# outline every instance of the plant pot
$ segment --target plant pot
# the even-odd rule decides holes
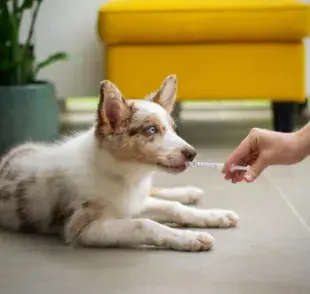
[[[33,84],[16,86],[0,86],[0,156],[11,148],[19,144],[27,141],[38,142],[50,142],[58,138],[59,131],[59,116],[58,105],[56,100],[54,88],[51,83],[43,82]]]

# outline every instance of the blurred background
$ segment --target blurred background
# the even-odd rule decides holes
[[[53,85],[57,102],[59,122],[57,128],[58,136],[79,129],[85,129],[92,124],[97,101],[99,82],[106,77],[118,85],[125,95],[134,96],[135,92],[147,94],[158,87],[167,74],[176,73],[179,79],[182,112],[177,113],[180,132],[194,142],[213,144],[228,144],[230,138],[237,142],[253,127],[276,128],[274,98],[279,105],[283,100],[286,108],[276,112],[289,124],[278,131],[289,131],[304,124],[308,119],[307,99],[310,89],[310,44],[306,33],[307,23],[303,20],[304,14],[302,5],[308,1],[221,1],[218,11],[232,10],[223,24],[221,17],[211,14],[215,7],[213,1],[169,1],[169,6],[162,1],[109,1],[95,0],[87,2],[80,0],[47,0],[43,1],[23,1],[30,7],[25,6],[20,23],[19,42],[21,46],[26,43],[37,2],[41,4],[29,43],[34,52],[31,58],[35,65],[54,52],[60,52],[59,60],[41,68],[33,79],[47,81]],[[35,110],[39,105],[27,106],[28,111],[18,102],[9,102],[7,87],[11,90],[18,84],[31,84],[33,80],[14,82],[8,85],[4,80],[6,70],[5,65],[0,68],[2,82],[0,88],[2,113],[10,111],[10,115],[6,118],[2,115],[1,126],[10,125],[10,132],[3,130],[1,138],[2,149],[6,149],[16,142],[31,139],[51,140],[57,136],[55,132],[56,122],[50,130],[50,138],[41,135],[48,131],[44,129],[34,131],[27,124],[31,117],[36,116],[36,122],[29,122],[32,126],[46,124],[53,119],[46,108],[42,117]],[[217,50],[217,46],[227,42],[234,45],[254,43],[261,44],[280,44],[279,49],[272,49],[269,57],[267,49],[254,51],[242,61],[243,52],[250,52],[243,48],[239,53],[231,45]],[[188,63],[183,66],[175,66],[179,59],[181,64],[185,59],[190,60],[193,53],[187,52],[186,46],[199,47],[206,46],[206,51],[202,53],[202,64],[207,70],[197,70]],[[161,57],[165,46],[170,47],[176,46],[183,51],[170,64],[166,62],[168,56]],[[150,60],[157,60],[163,70],[149,68],[148,72],[141,72],[139,63],[148,63]],[[116,28],[112,10],[129,12],[129,16],[125,15],[124,23]],[[113,61],[118,54],[122,55],[119,59],[134,58],[138,69],[127,70],[131,64],[123,62],[123,66]],[[212,59],[212,45],[218,53],[221,49],[226,57],[231,55],[232,60],[239,56],[239,63],[232,63],[228,58],[221,60],[221,55],[217,54],[213,59],[220,59],[209,64]],[[153,16],[152,10],[160,8],[167,13],[160,16],[160,22],[149,24]],[[182,16],[173,21],[173,11],[175,7],[186,13],[193,11],[192,18]],[[263,7],[269,7],[271,14],[259,16],[262,20],[259,25],[255,24],[257,17],[256,12]],[[162,51],[150,50],[143,53],[143,59],[139,61],[139,52],[143,46],[160,47]],[[292,7],[292,15],[277,16],[277,8]],[[115,50],[127,46],[136,47],[139,51],[127,53]],[[133,10],[146,15],[144,19],[130,15],[131,5]],[[296,42],[295,48],[281,51],[281,41],[285,49],[289,43]],[[8,29],[2,24],[2,44],[6,44],[4,31],[8,34]],[[191,92],[191,88],[196,87],[191,77],[198,79],[199,90]],[[171,26],[171,35],[161,31],[164,26]],[[23,124],[16,125],[16,116],[23,116]],[[212,24],[202,21],[201,13],[205,13],[205,19],[211,18]],[[13,104],[23,109],[22,114],[20,109],[13,112]],[[266,55],[266,65],[262,66],[261,58]],[[297,7],[302,12],[298,15],[293,11]],[[13,5],[15,1],[3,1],[9,5]],[[239,13],[246,7],[245,17]],[[275,55],[278,59],[269,66]],[[39,107],[51,108],[48,103]],[[128,36],[126,21],[131,32]],[[12,138],[13,128],[17,138]],[[217,17],[221,27],[217,28]],[[4,13],[0,16],[5,23]],[[200,16],[195,14],[200,8]],[[291,90],[286,87],[292,83]],[[294,113],[293,119],[288,112]],[[294,111],[286,110],[293,107]],[[282,94],[287,89],[287,95]],[[290,25],[294,20],[296,24]]]
[[[105,59],[103,42],[99,39],[96,28],[96,20],[99,7],[104,3],[97,0],[89,2],[68,0],[64,2],[59,0],[46,1],[42,9],[42,17],[39,22],[36,34],[38,40],[44,40],[44,42],[38,42],[37,49],[38,57],[43,57],[52,50],[65,50],[71,54],[74,61],[55,65],[42,71],[41,78],[53,81],[57,87],[58,97],[64,99],[65,111],[61,117],[62,121],[62,130],[66,131],[72,128],[87,127],[93,120],[92,113],[96,106],[96,98],[98,94],[98,81],[106,77],[104,70]],[[272,113],[270,109],[270,101],[266,100],[251,101],[235,99],[233,102],[225,99],[218,100],[207,97],[211,100],[191,103],[186,101],[183,105],[184,112],[181,113],[182,120],[186,120],[188,124],[183,124],[184,135],[196,135],[195,139],[207,136],[208,144],[217,141],[222,145],[228,137],[240,139],[250,128],[255,126],[272,128]],[[298,103],[295,120],[298,126],[308,120],[306,103]],[[310,56],[310,44],[306,37],[306,58],[305,63],[306,71],[310,73],[310,61],[307,63],[307,56]],[[192,124],[200,126],[197,133],[188,130]],[[310,79],[306,79],[306,97],[310,90]],[[54,16],[52,11],[57,11],[57,22],[53,22]],[[206,78],[206,96],[208,96],[208,82]],[[219,131],[213,132],[215,126]],[[74,8],[74,13],[69,12]],[[70,14],[70,18],[65,17]]]

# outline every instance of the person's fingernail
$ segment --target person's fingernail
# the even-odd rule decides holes
[[[247,182],[252,182],[254,179],[254,177],[250,174],[246,174],[244,177]]]

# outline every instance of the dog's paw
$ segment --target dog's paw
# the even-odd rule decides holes
[[[197,187],[189,186],[185,186],[187,187],[174,188],[176,189],[180,189],[179,195],[180,201],[182,204],[189,204],[187,205],[195,204],[200,201],[204,192],[203,190]]]
[[[182,251],[206,251],[211,249],[213,245],[214,239],[215,238],[208,233],[204,232],[191,231],[187,230],[182,230],[178,238],[171,240],[169,247],[175,250]]]
[[[224,228],[235,227],[238,225],[239,217],[234,211],[217,209],[211,209],[209,210],[200,210],[197,216],[196,222],[195,222],[198,227],[219,228]]]
[[[197,203],[201,198],[203,194],[203,190],[199,188],[191,186],[185,186],[183,187],[165,188],[157,190],[157,193],[154,195],[155,197],[167,200],[176,201],[186,205],[189,205]]]

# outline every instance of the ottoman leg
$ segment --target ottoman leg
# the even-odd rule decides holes
[[[307,109],[308,105],[308,100],[306,99],[305,101],[301,103],[297,103],[297,114],[300,116],[302,116],[305,110]]]
[[[273,127],[275,131],[280,132],[288,133],[293,132],[294,126],[294,115],[296,103],[292,102],[277,102],[273,101],[272,103],[273,119]]]
[[[174,120],[175,118],[176,127],[176,131],[178,135],[180,132],[180,127],[179,129],[180,123],[180,116],[182,108],[181,107],[181,102],[179,101],[178,100],[175,104],[173,111],[171,115]]]
[[[308,102],[308,98],[306,97],[305,101],[300,103],[296,103],[296,123],[297,127],[300,127],[308,123],[310,118],[309,111]]]

